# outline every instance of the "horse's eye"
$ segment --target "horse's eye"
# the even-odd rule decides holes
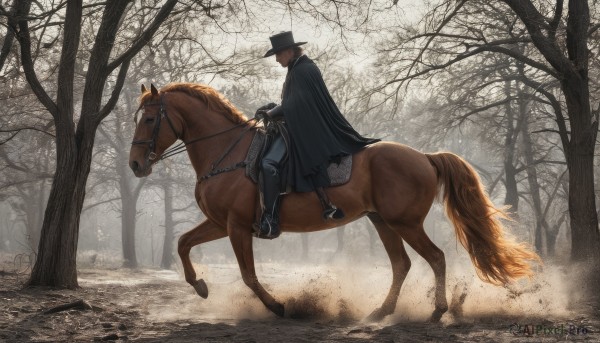
[[[145,123],[152,123],[154,121],[154,117],[148,117],[147,119],[146,117]]]

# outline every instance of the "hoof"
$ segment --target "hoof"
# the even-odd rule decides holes
[[[280,317],[284,317],[285,309],[284,310],[284,305],[279,303],[275,303],[274,305],[268,306],[269,309],[278,316]]]
[[[390,313],[386,313],[381,309],[383,308],[378,308],[372,312],[366,319],[366,321],[371,322],[378,322],[384,319]]]
[[[444,311],[436,309],[432,314],[429,320],[430,323],[438,323],[442,316],[446,311]]]
[[[195,284],[193,286],[195,290],[199,296],[205,299],[208,297],[208,289],[206,284],[203,279],[199,279],[201,280],[197,280]]]

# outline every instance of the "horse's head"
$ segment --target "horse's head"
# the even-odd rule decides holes
[[[138,111],[142,111],[142,115],[138,121],[137,112],[135,117],[136,127],[130,152],[129,164],[134,173],[138,177],[144,177],[149,175],[152,170],[152,165],[158,161],[165,150],[175,142],[180,137],[181,128],[176,127],[177,123],[172,113],[167,113],[167,101],[164,93],[159,93],[155,86],[151,84],[151,90],[147,91],[146,87],[142,84],[142,94]]]

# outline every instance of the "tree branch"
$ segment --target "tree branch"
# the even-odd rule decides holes
[[[557,72],[562,73],[573,71],[573,67],[567,58],[566,59],[555,41],[545,36],[542,30],[549,28],[543,15],[536,9],[531,0],[502,0],[514,11],[521,20],[527,29],[532,39],[533,43],[544,57]]]
[[[567,163],[566,161],[554,160],[549,160],[540,159],[533,161],[532,165],[524,165],[519,167],[514,170],[518,173],[519,173],[534,165],[543,164],[551,164],[566,165]]]
[[[19,4],[15,13],[17,19],[19,30],[17,36],[21,49],[21,59],[26,78],[32,90],[38,99],[56,120],[59,111],[57,106],[48,95],[39,81],[35,71],[31,50],[31,38],[27,20],[23,18],[29,13],[31,5],[31,0],[23,0],[21,1],[17,1]]]
[[[471,51],[461,54],[445,63],[439,65],[435,65],[417,73],[401,78],[392,80],[387,82],[386,85],[394,83],[401,82],[419,77],[427,74],[433,71],[443,69],[468,58],[484,52],[496,52],[505,54],[518,60],[528,65],[545,72],[557,78],[558,76],[555,71],[549,68],[545,65],[529,58],[513,50],[504,47],[496,46],[494,41],[490,43],[479,47]],[[497,42],[502,45],[505,41],[503,40]]]
[[[555,114],[556,119],[555,120],[559,129],[558,133],[561,140],[563,146],[563,150],[567,153],[569,145],[569,133],[566,124],[566,120],[563,114],[561,105],[552,92],[546,90],[544,86],[540,83],[536,81],[532,80],[526,76],[525,71],[522,65],[517,65],[518,70],[520,75],[520,81],[527,86],[544,95],[550,102]]]
[[[8,57],[14,41],[15,33],[14,28],[18,25],[13,17],[17,7],[17,0],[13,0],[13,4],[9,13],[6,14],[8,21],[7,30],[2,47],[0,51],[0,70],[2,70],[5,62]],[[2,7],[1,12],[6,12]]]
[[[492,108],[500,106],[508,103],[516,99],[515,97],[509,97],[502,100],[488,104],[488,105],[480,107],[467,113],[463,115],[459,118],[459,122],[461,125],[463,121],[470,116],[474,114],[482,112]]]
[[[514,50],[499,46],[489,45],[481,46],[482,51],[496,52],[504,54],[511,57],[532,67],[542,71],[556,78],[559,78],[559,75],[553,70],[546,65],[542,63],[536,61]]]
[[[125,51],[122,55],[118,57],[112,62],[108,64],[108,72],[110,73],[127,60],[131,60],[140,50],[150,42],[153,36],[163,22],[168,16],[179,0],[168,0],[161,8],[150,25],[148,27],[135,41],[131,47]]]
[[[550,208],[551,205],[560,187],[563,178],[566,174],[568,170],[566,167],[565,169],[560,176],[556,182],[555,180],[555,186],[550,196],[548,196],[547,202],[545,208],[543,212],[543,217],[546,217]]]
[[[121,197],[116,197],[118,198],[113,198],[97,202],[90,205],[86,206],[82,209],[82,212],[84,212],[93,208],[100,205],[113,202],[121,199]]]
[[[549,26],[549,38],[553,40],[554,42],[556,39],[556,32],[562,16],[563,10],[564,0],[556,0],[556,4],[555,13],[553,19],[550,21]]]
[[[454,9],[440,24],[435,31],[433,36],[428,39],[426,43],[420,50],[418,56],[414,59],[407,72],[407,74],[410,74],[417,63],[421,59],[423,55],[438,33],[450,22],[453,17],[457,15],[460,10],[466,2],[466,0],[460,0],[460,2],[456,5]]]
[[[588,32],[588,36],[592,36],[600,27],[600,23],[593,25]]]
[[[100,111],[95,119],[99,122],[98,123],[104,119],[114,108],[118,100],[124,84],[127,74],[130,63],[130,60],[127,60],[122,63],[118,74],[116,83],[113,89],[111,96],[108,101],[105,105]]]
[[[54,138],[55,138],[55,135],[46,131],[45,130],[34,127],[20,127],[22,128],[10,129],[0,129],[0,132],[3,133],[15,132],[14,135],[16,135],[22,131],[27,130],[31,130],[41,132]]]
[[[553,129],[539,129],[541,130],[537,130],[530,132],[533,133],[546,133],[544,132],[555,133],[559,134],[561,133],[557,130]]]
[[[82,0],[68,1],[66,12],[63,41],[57,80],[59,86],[57,90],[57,101],[58,113],[56,118],[56,125],[57,135],[72,131],[74,109],[73,106],[73,84],[74,80],[76,59],[80,40],[82,11]]]

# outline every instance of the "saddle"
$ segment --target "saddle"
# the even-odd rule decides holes
[[[257,129],[250,146],[245,160],[246,170],[246,176],[252,180],[255,184],[259,184],[260,163],[264,154],[268,149],[271,143],[268,135],[266,129]],[[339,161],[329,163],[327,170],[328,176],[330,180],[330,186],[338,186],[346,183],[350,180],[352,165],[352,155],[342,157]],[[323,188],[317,188],[315,191],[324,210],[323,215],[323,219],[340,219],[344,217],[344,212],[331,203]],[[261,218],[263,209],[260,204],[257,208],[256,218]],[[290,188],[283,184],[282,189],[282,194],[286,194],[290,192]],[[258,187],[257,197],[261,200],[261,187]]]
[[[257,129],[250,146],[245,160],[246,168],[246,176],[250,178],[253,182],[257,184],[259,179],[260,163],[264,154],[267,150],[270,142],[267,141],[267,135],[265,130],[261,128]],[[352,155],[341,157],[339,164],[336,162],[331,162],[327,169],[328,175],[331,182],[330,186],[338,186],[346,183],[350,180],[352,165]]]

